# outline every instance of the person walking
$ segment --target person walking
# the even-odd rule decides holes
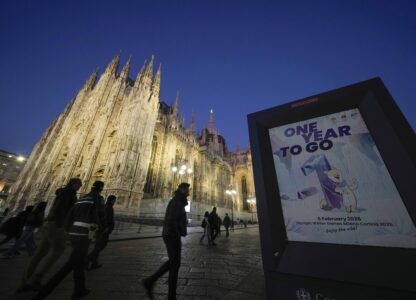
[[[153,299],[152,289],[154,284],[157,280],[160,277],[168,271],[169,271],[168,284],[168,299],[171,300],[176,299],[176,291],[178,278],[178,274],[181,262],[181,237],[187,236],[187,221],[185,209],[185,206],[188,205],[187,198],[189,195],[190,184],[184,182],[180,184],[174,194],[174,196],[167,205],[162,233],[164,242],[166,247],[169,259],[152,275],[142,280],[142,284],[149,298]]]
[[[20,285],[16,292],[19,293],[35,289],[35,290],[39,290],[42,285],[41,281],[48,271],[64,252],[66,247],[66,235],[64,227],[64,223],[70,210],[77,200],[76,194],[82,185],[80,178],[71,178],[65,187],[57,189],[55,193],[55,198],[48,215],[42,228],[42,238],[39,245],[34,254],[31,258],[22,277]],[[44,262],[37,272],[36,271],[38,266],[45,257]]]
[[[77,201],[69,212],[66,225],[66,229],[68,233],[72,247],[72,251],[67,262],[52,277],[39,291],[31,300],[45,299],[71,271],[73,271],[74,283],[74,290],[71,299],[77,299],[85,296],[89,294],[90,290],[85,288],[85,279],[84,268],[90,242],[94,237],[97,227],[102,227],[100,215],[100,203],[104,201],[100,194],[104,187],[104,182],[100,181],[95,181],[91,189],[90,193],[82,197]]]
[[[87,270],[91,270],[96,269],[102,267],[102,266],[98,261],[99,254],[106,246],[108,242],[110,234],[112,233],[115,224],[114,219],[114,209],[113,207],[116,201],[116,196],[110,195],[107,199],[105,206],[105,217],[106,227],[97,238],[95,244],[93,251],[88,255],[87,260]]]
[[[27,219],[27,218],[33,209],[34,207],[30,205],[26,207],[24,211],[19,212],[16,216],[10,218],[3,223],[0,228],[0,233],[4,234],[5,238],[0,242],[0,246],[6,243],[12,239],[14,238],[16,243],[20,237],[22,233],[24,225]]]
[[[2,258],[10,258],[15,255],[22,244],[26,244],[26,248],[28,252],[29,256],[31,256],[36,248],[36,244],[34,236],[35,230],[40,227],[43,223],[44,214],[46,206],[46,202],[40,201],[35,207],[28,216],[26,221],[24,225],[23,231],[20,237],[10,249],[6,251]]]
[[[211,234],[211,244],[214,246],[216,246],[215,239],[217,237],[218,233],[218,216],[216,212],[216,207],[213,207],[212,211],[211,212],[208,217],[209,219]]]
[[[222,221],[221,217],[217,215],[217,224],[218,236],[221,236],[221,231]]]
[[[205,225],[205,226],[206,227],[202,226],[204,229],[203,234],[200,239],[200,243],[202,244],[204,240],[205,236],[207,239],[208,245],[211,245],[211,231],[209,221],[209,213],[207,210],[204,215],[204,220],[203,218],[202,225],[206,224]]]
[[[225,228],[226,232],[226,237],[229,237],[229,228],[231,224],[231,220],[229,216],[228,217],[228,213],[226,213],[224,218],[223,220],[223,224]]]

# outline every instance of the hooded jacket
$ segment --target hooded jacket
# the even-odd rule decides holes
[[[65,188],[60,188],[55,191],[56,196],[49,213],[45,221],[51,221],[56,223],[56,227],[63,227],[65,223],[66,218],[70,210],[74,204],[77,200],[76,191],[68,187],[63,187]]]
[[[177,189],[174,196],[170,201],[167,206],[166,211],[162,234],[164,236],[169,236],[179,238],[187,235],[187,219],[185,210],[185,206],[188,204],[186,196],[181,192]]]

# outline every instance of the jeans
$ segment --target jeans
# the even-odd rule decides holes
[[[181,237],[163,236],[163,238],[168,254],[168,260],[152,275],[148,279],[153,283],[166,272],[169,271],[168,284],[168,300],[176,300],[176,290],[178,278],[178,274],[181,262]]]
[[[42,229],[42,239],[39,245],[34,254],[31,258],[22,278],[21,285],[22,287],[33,282],[40,282],[43,277],[64,252],[65,251],[66,235],[64,228],[56,227],[55,222],[45,222],[45,223]],[[37,267],[44,258],[44,262],[39,269],[35,274]],[[34,279],[31,277],[35,273]]]
[[[69,273],[73,270],[74,288],[74,294],[79,293],[85,290],[85,276],[84,272],[85,262],[88,251],[90,240],[86,237],[76,237],[71,237],[72,251],[68,260],[57,272],[43,287],[39,292],[33,299],[43,299],[50,294]]]
[[[93,250],[88,256],[88,261],[93,263],[91,264],[93,265],[98,265],[98,260],[99,254],[106,246],[108,242],[109,238],[109,233],[107,232],[105,233],[101,233],[97,239]]]
[[[207,224],[205,228],[204,227],[204,232],[200,239],[200,243],[202,243],[204,240],[206,236],[208,244],[211,244],[211,230],[209,225]]]
[[[36,246],[36,245],[34,237],[34,233],[35,227],[29,226],[25,226],[23,230],[23,232],[19,239],[15,242],[14,246],[7,251],[6,251],[5,255],[12,255],[17,252],[21,245],[24,243],[26,244],[26,247],[30,255],[35,250]]]

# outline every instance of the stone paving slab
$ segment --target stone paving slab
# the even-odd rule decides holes
[[[241,300],[264,299],[264,278],[262,272],[258,226],[233,231],[228,239],[223,235],[217,239],[217,247],[209,247],[199,243],[200,232],[193,232],[183,239],[182,264],[179,274],[178,287],[178,299],[189,300],[222,299],[236,299]],[[161,238],[147,238],[145,239],[132,239],[110,242],[101,255],[102,268],[86,273],[87,285],[93,292],[84,299],[119,299],[123,300],[134,299],[146,299],[144,291],[140,283],[141,279],[149,275],[157,269],[167,258],[165,247]],[[23,270],[28,260],[26,253],[22,252],[20,256],[7,260],[0,260],[0,299],[12,299],[21,300],[30,299],[33,293],[15,295],[14,291],[18,285]],[[71,274],[57,288],[48,299],[70,299],[73,285]],[[154,289],[155,299],[167,299],[167,274],[157,282]],[[64,256],[52,269],[48,276],[53,274],[65,261],[69,252],[69,247]]]

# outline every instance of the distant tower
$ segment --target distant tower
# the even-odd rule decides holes
[[[212,135],[213,134],[215,130],[214,127],[215,129],[214,124],[214,113],[212,108],[210,111],[209,126],[209,131]]]
[[[148,65],[144,64],[134,81],[129,78],[131,59],[130,57],[118,76],[117,71],[121,55],[116,55],[111,61],[98,81],[96,71],[90,76],[75,97],[46,130],[40,140],[35,146],[30,157],[15,186],[13,193],[9,199],[9,203],[16,208],[21,208],[27,203],[53,199],[55,190],[64,185],[71,177],[80,177],[83,183],[81,193],[87,193],[95,180],[105,181],[105,194],[115,194],[118,198],[116,209],[126,214],[138,214],[139,207],[151,152],[151,143],[158,113],[159,101],[161,68],[153,78],[153,56]]]

